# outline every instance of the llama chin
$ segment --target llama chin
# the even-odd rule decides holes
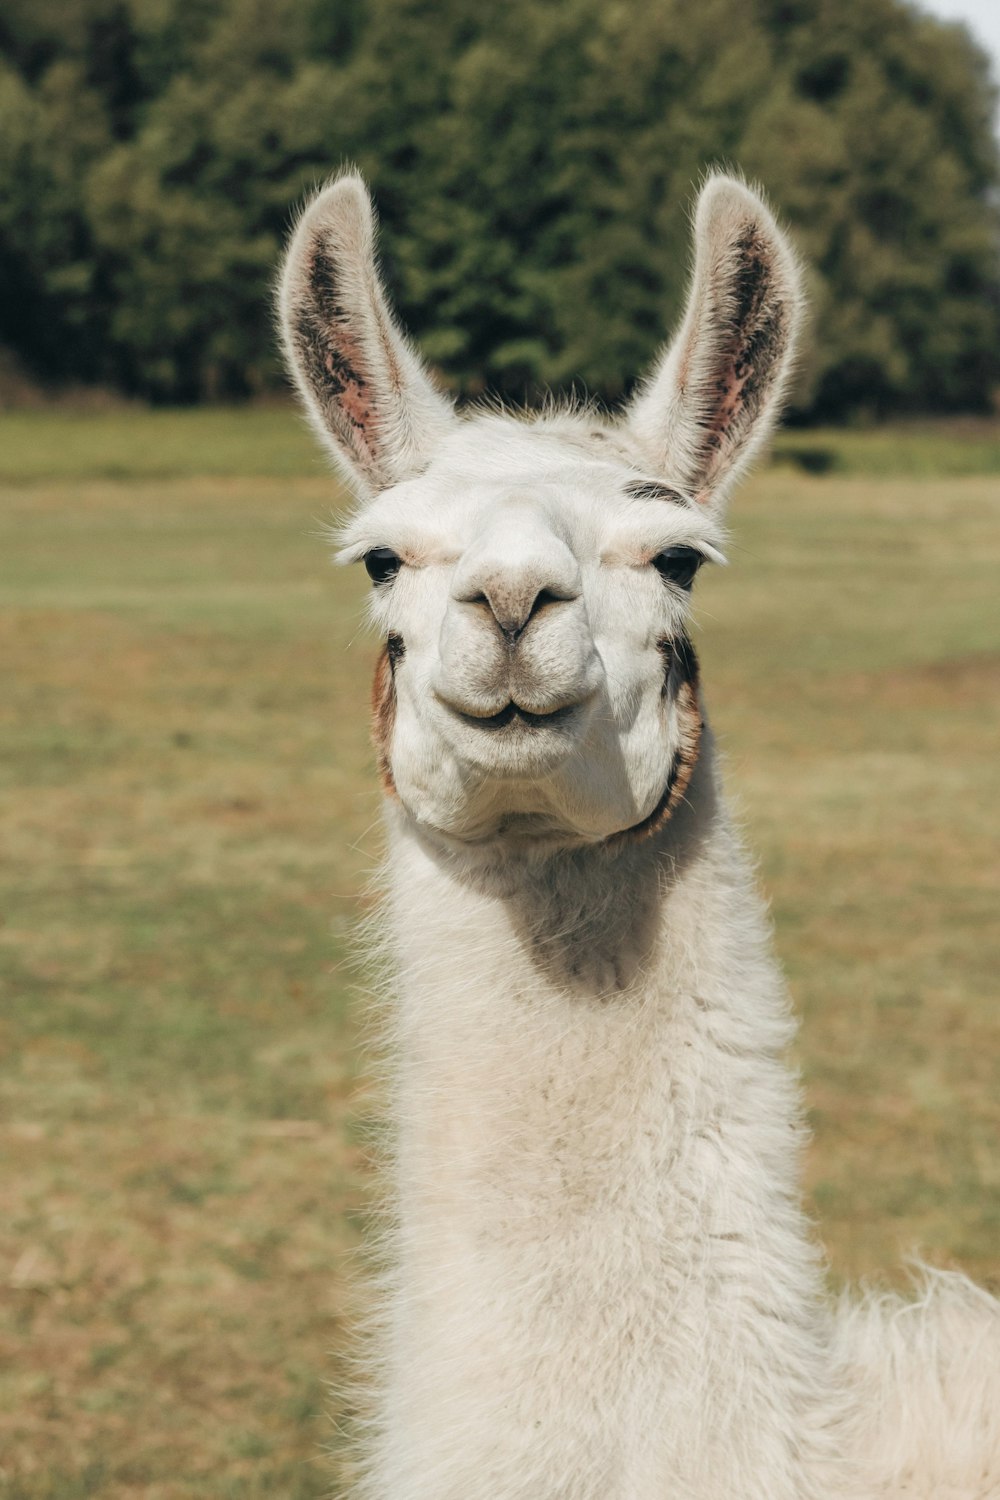
[[[614,419],[572,405],[529,417],[454,411],[394,323],[377,273],[371,204],[360,178],[347,172],[308,203],[290,242],[279,293],[285,354],[308,416],[358,500],[342,534],[342,561],[365,561],[373,581],[371,619],[385,640],[373,692],[373,733],[386,802],[384,949],[392,964],[383,1010],[392,1066],[393,1148],[385,1169],[390,1256],[373,1328],[371,1410],[356,1493],[372,1500],[977,1500],[1000,1494],[1000,1305],[959,1277],[934,1274],[915,1298],[830,1301],[800,1198],[801,1104],[784,1055],[795,1028],[752,871],[726,809],[687,621],[699,567],[724,562],[726,500],[777,419],[803,313],[800,270],[789,242],[760,196],[733,176],[710,176],[699,195],[689,302],[678,332],[633,401]]]

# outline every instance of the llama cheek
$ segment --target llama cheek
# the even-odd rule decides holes
[[[657,643],[664,662],[665,693],[661,698],[661,712],[668,716],[663,722],[669,725],[670,760],[661,796],[650,814],[641,821],[611,836],[609,846],[648,838],[668,822],[686,793],[699,756],[704,725],[700,701],[698,660],[689,638],[684,631],[679,631],[671,640]]]

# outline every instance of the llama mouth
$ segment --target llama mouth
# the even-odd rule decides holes
[[[501,731],[512,725],[532,730],[557,727],[573,715],[581,705],[577,703],[566,705],[549,712],[533,712],[523,708],[512,700],[497,713],[487,716],[473,715],[448,704],[450,709],[458,718],[471,727],[493,731]]]

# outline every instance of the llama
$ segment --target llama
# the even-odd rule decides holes
[[[803,1132],[796,1083],[783,1060],[793,1025],[753,875],[726,810],[686,617],[697,569],[724,560],[723,505],[774,424],[793,359],[802,301],[797,260],[763,200],[738,179],[711,176],[697,202],[693,281],[679,333],[631,404],[614,420],[571,406],[517,419],[498,411],[460,415],[435,388],[390,315],[375,265],[373,213],[360,177],[347,172],[311,200],[291,239],[279,292],[285,354],[308,416],[360,500],[342,535],[342,561],[363,560],[372,579],[371,616],[384,642],[373,686],[373,730],[388,825],[384,945],[391,965],[391,1263],[382,1286],[375,1409],[358,1493],[374,1500],[802,1500],[879,1496],[964,1500],[1000,1494],[1000,1306],[959,1276],[930,1275],[919,1303],[874,1298],[831,1308],[798,1191]]]

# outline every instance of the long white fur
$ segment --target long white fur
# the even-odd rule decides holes
[[[331,187],[306,211],[289,252],[282,292],[285,319],[308,318],[312,237],[337,246],[343,283],[360,300],[351,310],[352,355],[376,404],[361,466],[313,363],[292,364],[312,415],[365,492],[383,490],[361,506],[344,533],[345,558],[390,545],[407,565],[375,602],[378,627],[405,642],[383,731],[396,793],[387,803],[388,851],[380,944],[387,966],[383,1028],[390,1061],[387,1268],[380,1282],[372,1416],[356,1493],[371,1500],[978,1500],[1000,1495],[1000,1305],[960,1277],[929,1273],[915,1298],[826,1299],[820,1260],[799,1203],[802,1122],[796,1082],[784,1059],[793,1026],[761,899],[723,802],[709,731],[682,804],[652,838],[613,837],[648,814],[683,736],[662,666],[683,631],[687,600],[658,580],[649,560],[670,544],[718,555],[722,498],[774,422],[791,363],[801,302],[795,258],[769,211],[742,182],[715,177],[701,195],[691,302],[677,340],[634,405],[616,424],[570,411],[527,420],[447,413],[383,308],[358,181]],[[516,749],[475,723],[511,698],[541,715],[567,704],[570,728],[516,741]],[[511,601],[559,589],[514,651],[502,644],[490,602],[506,589]],[[677,489],[673,499],[634,494],[643,479]]]

